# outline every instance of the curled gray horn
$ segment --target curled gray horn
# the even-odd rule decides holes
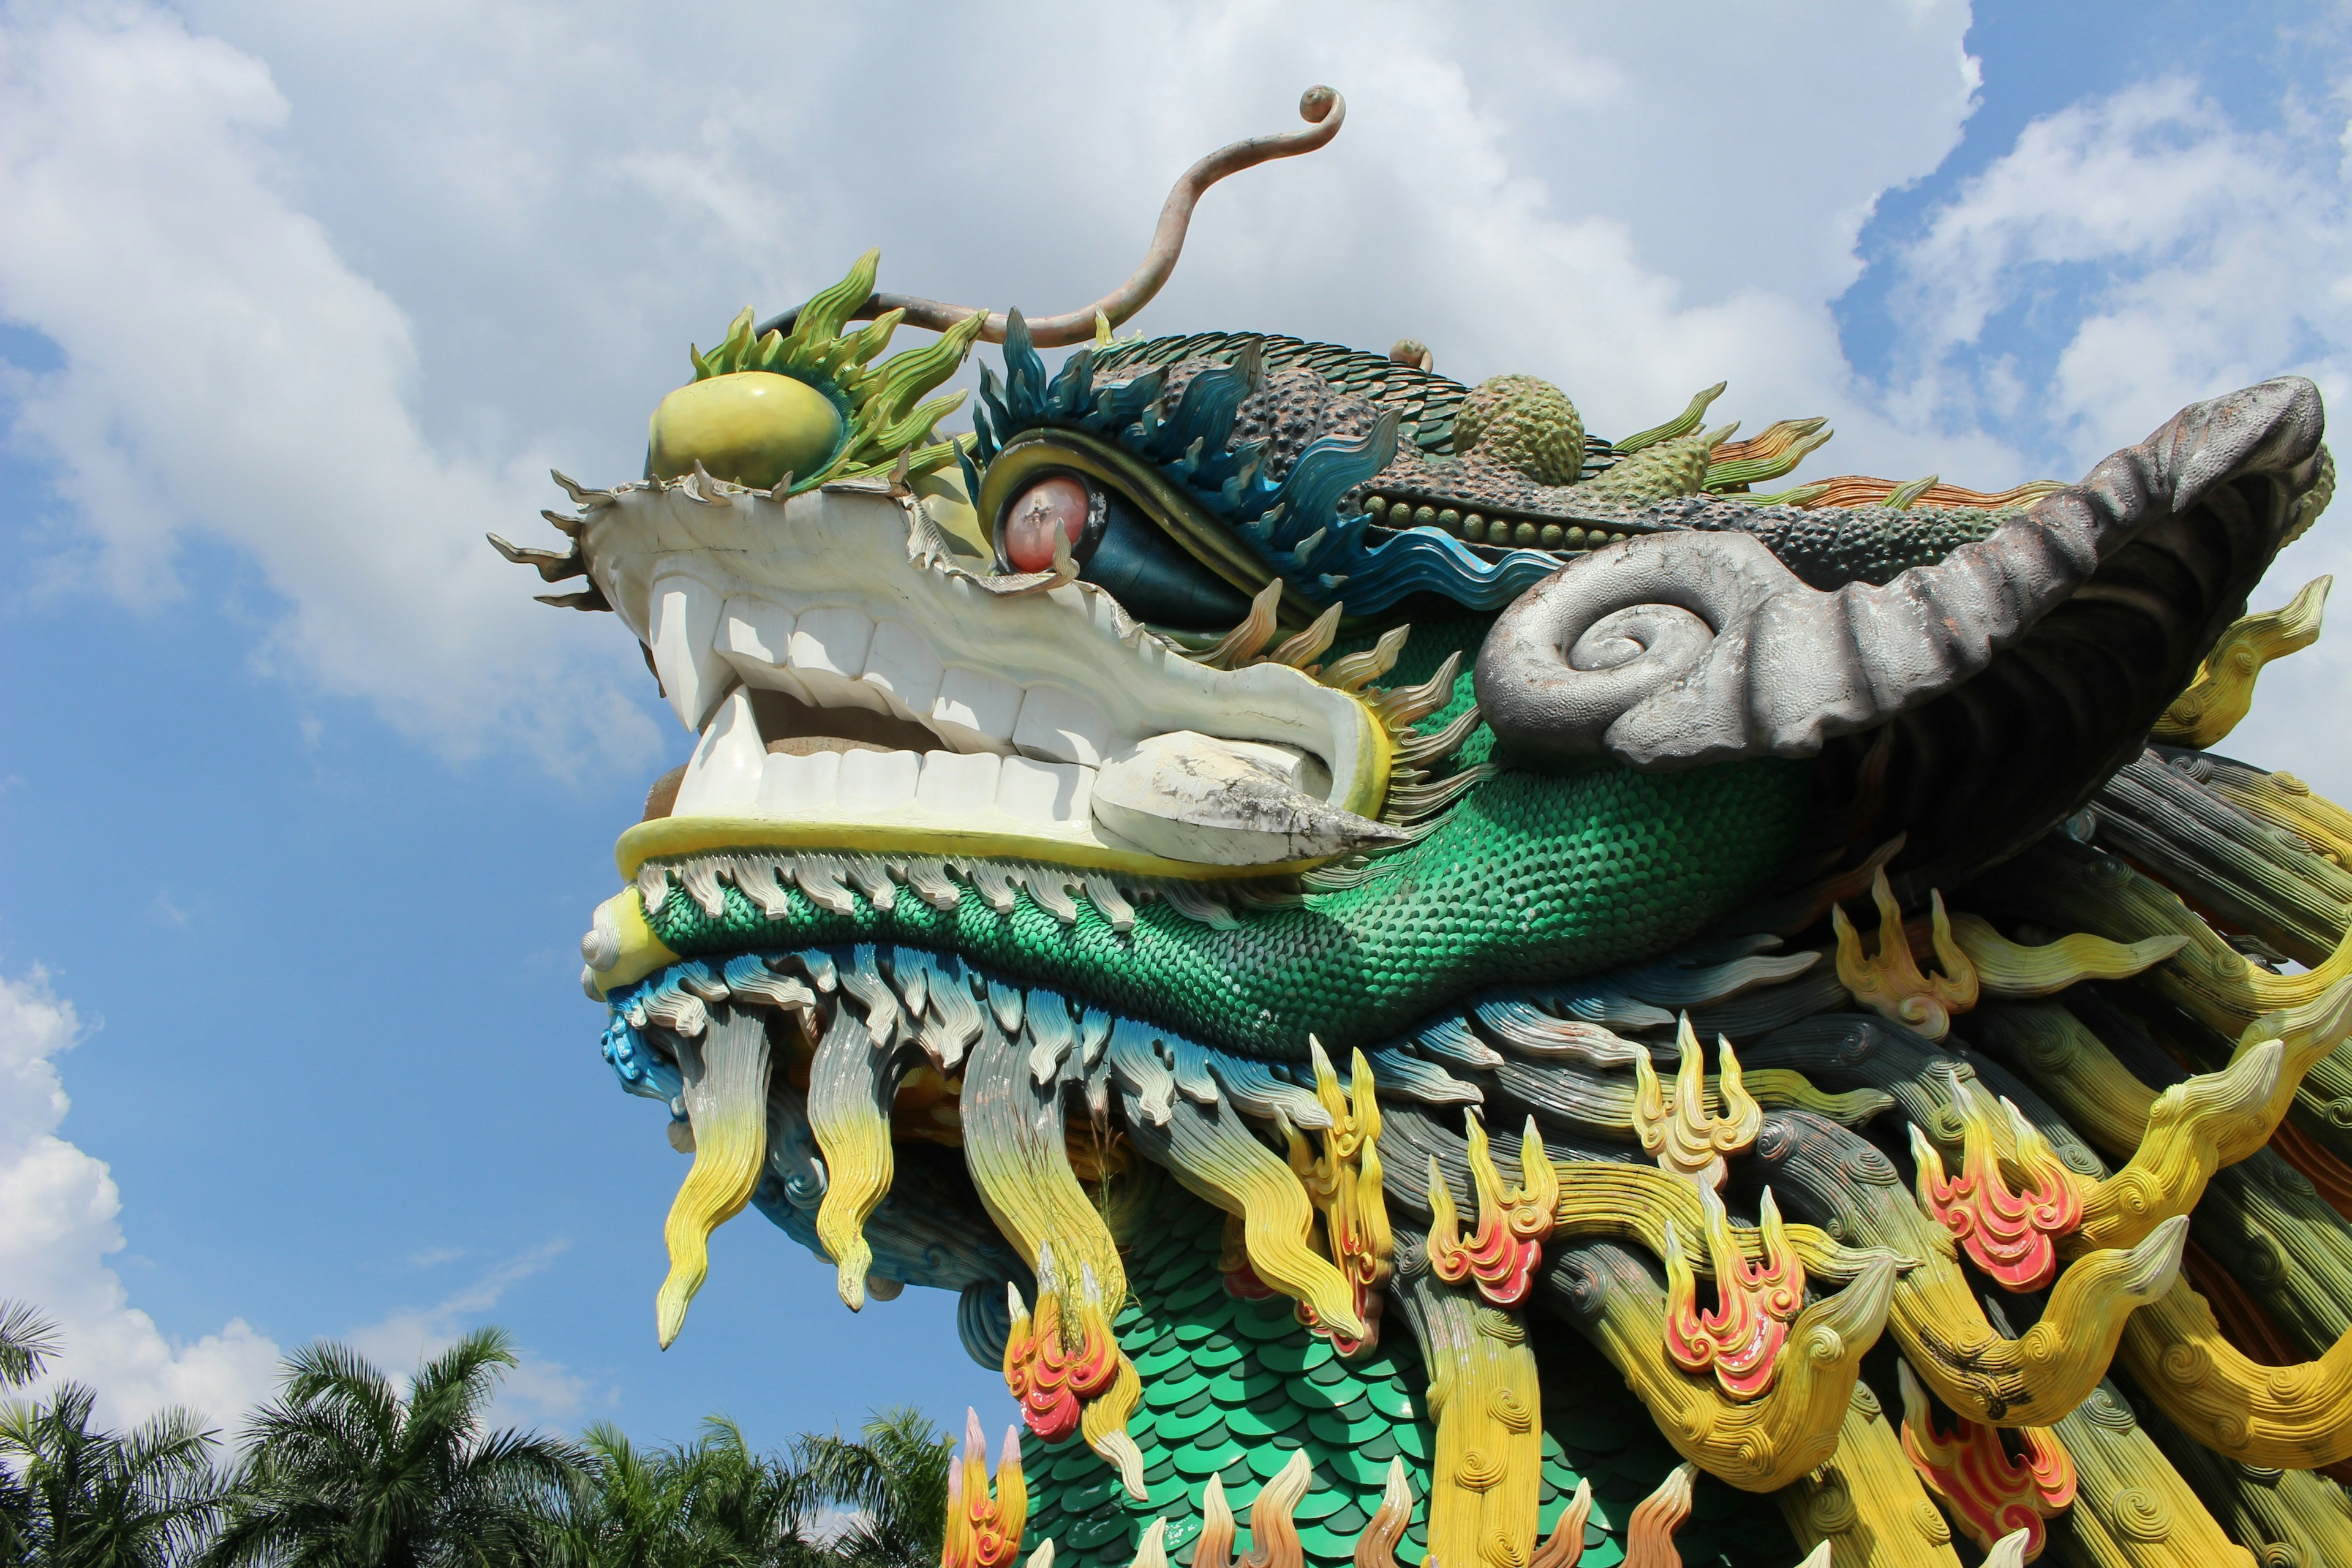
[[[1496,620],[1479,656],[1475,679],[1482,710],[1516,761],[1538,765],[1603,754],[1643,770],[1682,768],[1740,757],[1814,755],[1831,737],[1872,729],[1978,676],[2158,519],[2187,513],[2222,482],[2272,474],[2297,496],[2315,478],[2322,418],[2318,392],[2307,380],[2285,377],[2187,409],[2143,444],[2105,458],[2083,484],[2054,493],[1939,562],[1908,570],[1884,586],[1855,583],[1826,593],[1809,586],[1748,534],[1681,531],[1644,536],[1577,560],[1528,592]]]

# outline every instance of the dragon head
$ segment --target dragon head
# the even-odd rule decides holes
[[[744,314],[656,414],[642,480],[571,492],[564,551],[499,550],[580,589],[550,601],[618,615],[696,744],[616,847],[622,882],[583,941],[586,989],[609,1008],[604,1053],[629,1089],[664,1102],[695,1163],[673,1210],[658,1329],[667,1344],[702,1278],[708,1231],[750,1202],[835,1263],[849,1306],[914,1282],[962,1290],[966,1344],[1005,1372],[1040,1439],[1078,1435],[1143,1499],[1132,1230],[1158,1203],[1155,1169],[1232,1217],[1220,1267],[1231,1289],[1290,1298],[1300,1331],[1371,1354],[1394,1269],[1490,1281],[1486,1300],[1517,1305],[1563,1198],[1532,1121],[1514,1186],[1465,1105],[1500,1102],[1583,1126],[1544,1086],[1550,1063],[1649,1068],[1633,1036],[1763,982],[1797,982],[1817,955],[1774,952],[1884,870],[1894,903],[1965,883],[2060,824],[2130,757],[2331,484],[2309,384],[2279,381],[2190,410],[2079,484],[1978,492],[1848,477],[1759,495],[1829,437],[1820,419],[1783,420],[1747,442],[1701,426],[1718,385],[1652,430],[1604,440],[1549,381],[1450,382],[1415,342],[1383,355],[1256,333],[1119,341],[1111,331],[1164,279],[1198,189],[1227,171],[1328,140],[1340,106],[1321,89],[1302,105],[1312,129],[1215,153],[1185,176],[1144,270],[1098,306],[1041,322],[874,293],[877,258],[772,323]],[[1823,1238],[1815,1277],[1853,1279],[1820,1360],[1845,1378],[1887,1310],[1887,1275]],[[1751,1114],[1739,1139],[1703,1147],[1706,1197],[1664,1203],[1705,1267],[1738,1252],[1716,1186],[1763,1123]],[[968,436],[936,431],[961,398],[931,396],[982,339],[1002,344]],[[1777,1334],[1804,1342],[1802,1272],[1776,1252]],[[1397,1140],[1433,1159],[1383,1188],[1376,1076]],[[1391,1241],[1388,1200],[1444,1215],[1426,1248]],[[1423,1363],[1442,1362],[1444,1306],[1403,1294]],[[1706,1143],[1699,1047],[1686,1037],[1681,1124]],[[1780,1484],[1807,1447],[1792,1439],[1742,1485]],[[882,360],[908,321],[939,336]],[[1626,1147],[1649,1124],[1616,1110]]]

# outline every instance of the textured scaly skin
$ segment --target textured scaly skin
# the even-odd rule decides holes
[[[1139,910],[1132,932],[1121,936],[1087,904],[1067,928],[1023,893],[1008,917],[968,891],[951,912],[936,910],[903,891],[890,910],[876,910],[860,896],[851,915],[827,914],[793,890],[789,916],[772,921],[731,888],[719,921],[685,898],[667,899],[651,923],[665,944],[682,955],[878,940],[923,945],[1255,1055],[1303,1057],[1310,1032],[1337,1050],[1389,1037],[1444,1000],[1498,982],[1537,983],[1603,970],[1664,951],[1726,911],[1785,859],[1810,795],[1807,764],[1769,758],[1673,773],[1643,774],[1608,764],[1562,777],[1507,771],[1475,789],[1429,837],[1385,859],[1380,873],[1354,889],[1308,897],[1303,909],[1239,912],[1239,928],[1219,931],[1156,904]]]

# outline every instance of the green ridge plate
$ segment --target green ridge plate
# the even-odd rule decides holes
[[[1219,1371],[1241,1360],[1244,1354],[1244,1349],[1226,1335],[1219,1334],[1197,1343],[1191,1350],[1193,1365],[1202,1372]]]
[[[1338,1532],[1327,1529],[1319,1522],[1300,1524],[1297,1532],[1301,1547],[1310,1558],[1335,1563],[1351,1561],[1359,1531]]]
[[[1393,1425],[1384,1417],[1372,1414],[1350,1420],[1342,1413],[1318,1412],[1308,1415],[1307,1428],[1318,1436],[1333,1445],[1349,1447],[1358,1447],[1370,1438],[1389,1434]]]
[[[1328,1342],[1318,1337],[1304,1336],[1300,1340],[1277,1342],[1265,1344],[1258,1351],[1258,1360],[1269,1369],[1288,1374],[1299,1374],[1333,1360],[1333,1351]]]
[[[1153,1397],[1150,1391],[1147,1391],[1147,1398],[1158,1413],[1188,1415],[1195,1414],[1211,1401],[1207,1378],[1194,1375],[1181,1378],[1171,1377],[1163,1381],[1159,1397]]]
[[[1122,1512],[1098,1519],[1090,1519],[1073,1526],[1066,1533],[1068,1545],[1082,1550],[1091,1550],[1123,1538],[1134,1528],[1133,1521]]]
[[[1284,1386],[1280,1375],[1255,1367],[1234,1366],[1225,1369],[1211,1379],[1210,1387],[1213,1397],[1223,1405],[1241,1405]]]
[[[1286,1339],[1293,1335],[1307,1337],[1296,1319],[1292,1305],[1287,1298],[1276,1297],[1266,1301],[1237,1304],[1233,1320],[1234,1328],[1254,1340],[1271,1341]]]
[[[1049,1466],[1043,1472],[1057,1482],[1066,1483],[1099,1473],[1105,1468],[1100,1457],[1073,1439],[1068,1450],[1055,1448]]]
[[[1080,1486],[1064,1494],[1063,1505],[1066,1512],[1090,1514],[1104,1505],[1125,1496],[1121,1482],[1115,1472],[1106,1474],[1099,1481]]]
[[[1294,1441],[1286,1441],[1286,1436],[1251,1447],[1245,1456],[1245,1461],[1253,1477],[1260,1480],[1270,1479],[1281,1470],[1300,1446]]]
[[[1245,1405],[1226,1405],[1223,1417],[1229,1433],[1238,1440],[1253,1443],[1291,1429],[1299,1424],[1294,1411],[1273,1416]]]
[[[1351,1381],[1331,1384],[1318,1384],[1306,1378],[1293,1379],[1288,1386],[1288,1394],[1301,1407],[1310,1412],[1326,1412],[1338,1410],[1352,1405],[1361,1397],[1362,1390]]]
[[[1223,1293],[1223,1277],[1212,1273],[1206,1277],[1174,1288],[1164,1298],[1164,1310],[1172,1312],[1187,1311]]]
[[[1400,1381],[1393,1379],[1375,1380],[1366,1379],[1366,1391],[1374,1409],[1385,1415],[1397,1419],[1411,1418],[1421,1414],[1413,1392]]]
[[[1162,1442],[1169,1444],[1189,1442],[1212,1427],[1222,1426],[1222,1413],[1214,1403],[1203,1396],[1199,1409],[1183,1414],[1171,1413],[1159,1418],[1156,1430]]]
[[[1344,1449],[1333,1453],[1329,1461],[1330,1470],[1335,1479],[1348,1483],[1359,1489],[1377,1489],[1384,1484],[1388,1464],[1366,1458],[1353,1450]]]
[[[1147,1379],[1156,1379],[1163,1373],[1188,1363],[1191,1353],[1189,1349],[1179,1342],[1173,1342],[1172,1338],[1165,1349],[1156,1347],[1144,1354],[1132,1357],[1139,1374]]]
[[[1249,1407],[1272,1415],[1278,1412],[1289,1412],[1293,1419],[1303,1416],[1304,1411],[1291,1399],[1286,1384],[1278,1386],[1245,1399],[1243,1403]]]
[[[1352,1506],[1347,1493],[1339,1489],[1322,1485],[1319,1473],[1307,1493],[1295,1507],[1293,1513],[1294,1521],[1299,1523],[1325,1520],[1337,1511]]]
[[[1334,1355],[1307,1365],[1304,1370],[1304,1375],[1308,1381],[1326,1386],[1349,1385],[1359,1389],[1363,1384],[1346,1364]]]
[[[1180,1475],[1205,1482],[1208,1477],[1230,1468],[1239,1451],[1238,1446],[1228,1442],[1213,1449],[1203,1449],[1188,1447],[1178,1450],[1176,1454],[1176,1467]]]
[[[1351,1537],[1360,1533],[1369,1521],[1370,1512],[1350,1500],[1341,1509],[1325,1517],[1321,1522],[1327,1531],[1346,1532]]]

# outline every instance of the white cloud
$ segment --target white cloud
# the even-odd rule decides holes
[[[394,1377],[404,1376],[425,1360],[446,1350],[498,1305],[509,1288],[543,1270],[570,1246],[561,1239],[541,1244],[505,1260],[428,1307],[400,1309],[344,1336],[349,1344]],[[568,1419],[577,1414],[590,1390],[588,1380],[568,1372],[562,1364],[523,1352],[499,1386],[495,1418],[511,1424]],[[463,1255],[456,1249],[438,1249],[418,1254],[408,1261],[418,1267],[436,1266]]]
[[[52,458],[106,583],[136,600],[170,590],[178,540],[194,530],[248,552],[289,605],[266,653],[308,681],[372,698],[398,723],[463,751],[499,723],[558,753],[586,726],[626,729],[626,708],[606,690],[608,659],[573,647],[583,629],[534,605],[479,540],[485,527],[516,528],[538,499],[526,449],[493,464],[436,452],[411,413],[416,356],[408,321],[396,303],[347,264],[320,224],[289,201],[278,141],[289,111],[262,63],[155,13],[122,21],[57,17],[10,28],[0,44],[0,310],[55,341],[64,363],[17,384],[16,432]]]
[[[2242,131],[2184,77],[2135,86],[2033,121],[2011,150],[1946,204],[1905,258],[1902,303],[1924,389],[1946,399],[1945,416],[1969,412],[2079,468],[2144,434],[2183,404],[2287,371],[2312,375],[2330,393],[2343,391],[2352,335],[2352,235],[2336,141]],[[1987,343],[1996,317],[2030,309],[2043,317],[2030,339],[2049,363],[2034,385],[2000,392],[1970,408],[1970,382],[2016,375],[2014,356]]]
[[[83,1033],[70,1004],[54,995],[40,970],[22,979],[0,978],[0,1293],[29,1303],[62,1330],[63,1352],[49,1375],[94,1384],[100,1420],[121,1426],[171,1405],[193,1407],[226,1430],[240,1412],[268,1394],[274,1385],[279,1348],[240,1318],[190,1342],[167,1337],[147,1312],[132,1306],[121,1278],[104,1260],[125,1245],[118,1220],[122,1200],[107,1165],[58,1135],[69,1106],[55,1062]]]

